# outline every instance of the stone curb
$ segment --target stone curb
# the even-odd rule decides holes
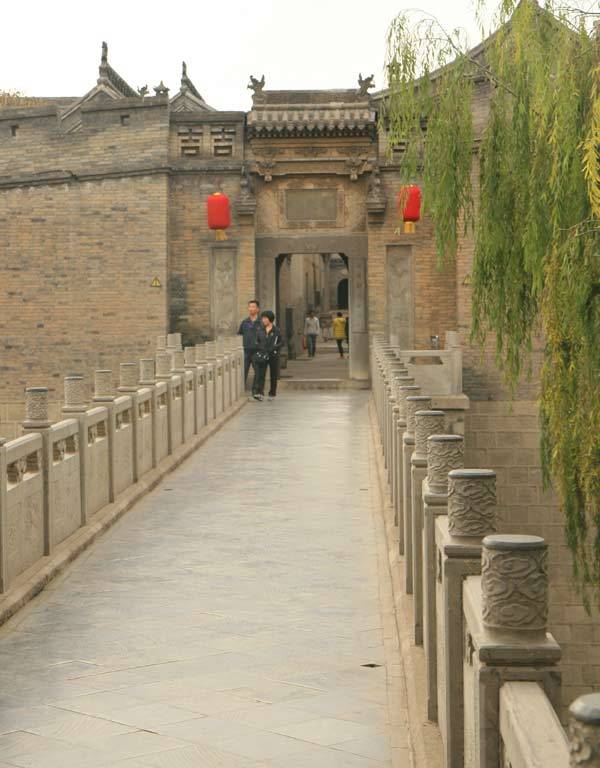
[[[204,428],[188,442],[178,447],[174,453],[164,458],[159,465],[145,474],[143,478],[123,492],[116,501],[100,510],[87,525],[79,529],[58,546],[52,554],[43,558],[18,578],[9,590],[0,600],[0,627],[4,624],[37,595],[100,536],[111,527],[143,497],[152,490],[168,475],[217,432],[248,403],[244,397]]]
[[[395,610],[395,620],[400,644],[398,662],[404,671],[411,753],[411,764],[413,768],[443,768],[443,748],[440,731],[436,724],[427,720],[425,700],[425,661],[422,649],[416,647],[410,630],[413,625],[412,598],[406,595],[402,588],[399,564],[400,560],[395,542],[393,519],[394,515],[389,500],[382,453],[378,437],[378,421],[371,395],[368,406],[372,445],[376,467],[380,506],[381,524],[386,541],[388,556],[388,576],[390,580]]]

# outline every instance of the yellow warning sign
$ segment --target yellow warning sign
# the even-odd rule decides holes
[[[151,283],[151,287],[155,288],[159,288],[163,286],[162,285],[160,280],[157,275],[152,279]]]

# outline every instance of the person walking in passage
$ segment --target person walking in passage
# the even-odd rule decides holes
[[[254,378],[252,392],[253,398],[261,402],[264,398],[264,388],[267,366],[270,373],[270,387],[268,395],[269,400],[275,399],[277,392],[277,385],[279,373],[279,356],[280,350],[283,345],[283,338],[281,332],[274,322],[275,318],[273,312],[265,309],[260,316],[262,326],[257,335],[257,348],[253,356]]]
[[[246,382],[254,354],[257,349],[257,334],[263,328],[259,316],[259,312],[260,306],[258,300],[254,299],[248,302],[248,317],[242,321],[237,333],[243,337],[244,361],[244,381]]]
[[[310,310],[308,315],[305,320],[304,329],[304,334],[306,338],[309,358],[314,358],[316,353],[316,348],[317,338],[320,333],[320,323],[313,310]]]
[[[338,311],[336,316],[333,321],[333,335],[337,345],[340,356],[343,360],[344,356],[343,342],[346,337],[346,321],[341,312]]]

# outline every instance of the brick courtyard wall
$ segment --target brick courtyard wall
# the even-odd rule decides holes
[[[23,387],[39,385],[50,386],[54,417],[62,394],[62,375],[75,372],[91,375],[95,367],[111,368],[118,377],[118,363],[139,355],[157,334],[165,332],[167,320],[167,225],[168,179],[166,173],[168,122],[167,104],[163,101],[134,99],[118,104],[91,104],[82,113],[79,131],[63,134],[55,115],[0,113],[0,162],[3,172],[0,182],[0,288],[0,432],[13,437],[23,416]],[[156,276],[162,287],[150,287]],[[11,125],[19,126],[12,137]]]

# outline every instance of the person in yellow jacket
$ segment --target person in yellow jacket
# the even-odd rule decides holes
[[[341,358],[344,358],[343,340],[346,338],[346,319],[343,317],[341,312],[337,312],[337,316],[333,319],[333,335],[336,341],[339,353]]]

